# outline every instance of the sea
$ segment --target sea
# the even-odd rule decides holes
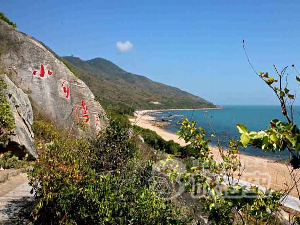
[[[198,126],[200,126],[205,129],[208,138],[212,140],[211,144],[216,146],[216,140],[210,137],[214,130],[222,144],[223,147],[226,148],[230,139],[232,138],[239,139],[240,135],[236,126],[237,123],[245,124],[249,131],[257,131],[267,129],[270,125],[270,121],[273,119],[278,119],[282,121],[286,121],[285,117],[282,115],[280,106],[248,106],[228,105],[226,106],[222,106],[222,109],[194,110],[180,110],[162,111],[151,115],[158,120],[168,121],[171,123],[163,128],[166,130],[173,133],[179,130],[180,126],[178,122],[185,118],[196,121]],[[241,148],[240,151],[243,154],[278,160],[284,160],[288,159],[289,155],[288,151],[278,152],[266,152],[259,149],[255,149],[251,147],[245,148]],[[300,125],[300,106],[294,106],[293,109],[294,124]]]

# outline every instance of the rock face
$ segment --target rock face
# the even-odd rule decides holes
[[[19,32],[11,26],[0,20],[0,47],[1,51],[0,60],[0,70],[5,71],[16,86],[20,88],[29,95],[33,108],[38,110],[44,116],[49,119],[58,127],[77,136],[95,134],[106,125],[106,116],[104,111],[100,104],[96,101],[93,94],[84,82],[77,78],[65,65],[59,58],[52,53],[38,41],[26,34]]]
[[[35,149],[34,142],[34,135],[31,126],[33,123],[33,112],[30,101],[27,94],[24,93],[20,88],[16,87],[12,81],[6,76],[3,76],[1,79],[7,84],[7,88],[4,91],[8,102],[10,106],[10,109],[14,118],[15,123],[15,127],[14,134],[10,136],[9,149],[10,147],[13,151],[16,150],[20,152],[20,156],[27,152],[33,158],[37,158],[37,153]]]

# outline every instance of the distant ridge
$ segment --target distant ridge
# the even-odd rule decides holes
[[[214,104],[205,100],[202,98],[179,89],[180,88],[173,87],[157,82],[155,82],[144,76],[134,74],[127,72],[108,60],[101,58],[96,58],[84,61],[77,57],[69,56],[63,57],[76,73],[80,79],[82,79],[99,99],[101,103],[105,108],[126,107],[130,107],[136,109],[188,109],[211,108],[217,108]]]

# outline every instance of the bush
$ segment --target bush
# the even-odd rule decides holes
[[[0,11],[0,19],[11,25],[15,28],[17,27],[16,23],[14,23],[7,18],[4,14],[4,13]]]
[[[50,141],[58,139],[60,135],[58,131],[55,128],[53,124],[49,122],[49,123],[42,120],[37,120],[36,122],[35,120],[32,126],[33,132],[34,130],[35,137],[41,140],[42,139],[46,142],[50,142]]]
[[[6,88],[6,85],[0,76],[0,145],[6,145],[8,141],[8,137],[13,133],[13,131],[15,128],[14,118],[11,112],[10,107],[7,101],[7,99],[4,93],[4,89]]]
[[[29,174],[30,182],[34,190],[37,201],[33,214],[35,224],[186,224],[186,220],[181,216],[181,212],[170,202],[166,202],[156,197],[149,187],[147,181],[151,173],[151,163],[142,162],[135,154],[136,150],[135,146],[129,137],[127,128],[121,127],[119,122],[111,121],[109,127],[106,132],[102,132],[99,140],[92,140],[91,142],[81,139],[69,139],[55,136],[51,143],[45,144],[43,140],[37,144],[40,155],[33,169]],[[37,128],[43,131],[45,127],[54,127],[42,124],[42,128]],[[37,126],[42,123],[36,123]]]
[[[126,164],[128,160],[134,157],[136,152],[136,148],[129,136],[129,129],[122,126],[121,122],[114,120],[110,120],[110,126],[103,132],[100,135],[101,138],[91,140],[91,151],[95,153],[97,159],[93,164],[97,172],[102,172],[107,170],[109,171],[122,170]]]
[[[147,129],[142,128],[138,126],[133,126],[133,127],[135,134],[139,134],[143,137],[146,144],[157,150],[160,150],[165,152],[169,154],[181,154],[184,150],[185,149],[178,144],[173,141],[174,140],[166,141],[154,131]]]
[[[222,148],[218,147],[221,157],[221,161],[215,161],[211,150],[208,144],[211,140],[205,136],[206,134],[202,127],[197,127],[196,121],[190,121],[186,118],[181,121],[181,127],[178,133],[185,142],[190,143],[189,150],[195,152],[199,155],[197,159],[193,160],[193,167],[189,168],[189,172],[184,175],[180,174],[182,179],[185,183],[185,190],[198,196],[200,200],[203,212],[208,214],[209,224],[277,224],[278,219],[277,216],[280,209],[281,203],[280,199],[283,197],[282,193],[268,189],[262,190],[254,186],[247,187],[235,182],[229,180],[234,177],[239,180],[241,175],[241,164],[238,155],[238,148],[242,144],[238,141],[230,140],[227,151],[222,152]],[[231,178],[224,178],[224,175]]]
[[[121,124],[122,127],[126,127],[127,128],[131,126],[131,124],[128,118],[128,115],[126,114],[120,113],[119,111],[113,110],[106,110],[106,113],[108,117],[112,120],[117,121]]]
[[[0,155],[0,168],[7,169],[16,168],[20,168],[24,167],[28,165],[27,158],[27,154],[24,159],[20,160],[18,156],[12,155],[12,152],[10,151],[8,152],[6,152]]]

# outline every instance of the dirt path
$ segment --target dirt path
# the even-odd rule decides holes
[[[31,188],[28,183],[27,174],[22,173],[9,179],[7,182],[0,184],[0,224],[16,224],[18,219],[17,217],[26,213],[27,212],[23,212],[25,207],[32,207],[33,196],[30,192]],[[17,224],[28,224],[28,221],[22,221],[22,223]]]

